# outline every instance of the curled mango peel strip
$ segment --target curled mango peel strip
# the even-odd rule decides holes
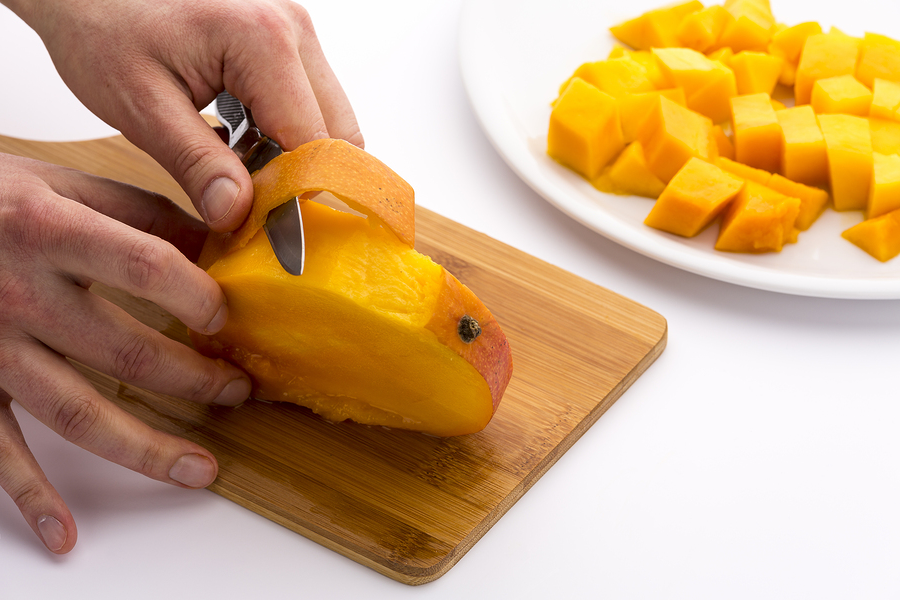
[[[264,224],[270,211],[296,196],[300,196],[300,203],[305,201],[304,195],[313,192],[328,191],[352,208],[379,222],[411,248],[415,244],[415,213],[414,192],[410,185],[380,161],[363,150],[345,141],[336,139],[323,139],[310,142],[279,156],[253,175],[254,191],[254,204],[248,217],[236,231],[224,233],[209,233],[197,264],[206,270],[220,258],[244,247]]]

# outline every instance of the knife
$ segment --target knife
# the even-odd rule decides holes
[[[249,108],[227,92],[222,92],[217,97],[215,103],[216,117],[229,133],[228,145],[237,155],[250,173],[257,171],[282,152],[281,147],[273,140],[264,135],[256,126]],[[277,259],[285,271],[292,275],[302,275],[305,261],[305,240],[299,198],[295,198],[270,211],[263,227]]]

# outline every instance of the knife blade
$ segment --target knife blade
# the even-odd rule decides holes
[[[280,146],[260,131],[254,122],[251,111],[236,98],[227,92],[222,92],[217,97],[215,103],[216,117],[229,133],[228,145],[237,155],[250,173],[257,171],[282,152]],[[276,257],[284,270],[293,276],[302,275],[305,262],[305,239],[299,198],[295,197],[284,204],[270,211],[263,227]]]

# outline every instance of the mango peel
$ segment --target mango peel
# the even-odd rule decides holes
[[[349,420],[368,425],[414,430],[440,436],[470,434],[485,428],[495,412],[511,378],[513,366],[509,343],[495,318],[474,293],[445,269],[414,249],[414,197],[412,188],[388,167],[362,150],[340,140],[318,140],[284,154],[253,175],[256,202],[246,222],[232,234],[210,234],[198,263],[220,284],[229,305],[229,321],[219,333],[209,336],[191,330],[191,340],[202,354],[230,361],[247,371],[254,385],[254,399],[291,402],[307,407],[332,422]],[[306,266],[303,276],[290,276],[280,266],[261,227],[269,211],[292,197],[322,191],[331,193],[365,216],[336,210],[312,200],[301,203],[306,235]]]

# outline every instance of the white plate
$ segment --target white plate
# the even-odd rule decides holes
[[[616,242],[659,261],[712,278],[751,287],[793,294],[837,298],[900,299],[900,258],[882,264],[842,238],[839,233],[863,219],[860,211],[838,213],[830,209],[794,244],[786,246],[781,253],[750,255],[717,252],[712,247],[718,227],[711,227],[695,239],[686,239],[649,228],[641,223],[652,206],[652,200],[601,193],[575,173],[558,165],[546,155],[546,135],[550,106],[561,83],[583,62],[605,58],[614,42],[607,27],[667,2],[663,0],[633,0],[627,3],[608,0],[467,0],[461,13],[460,58],[464,84],[482,128],[510,167],[531,187],[564,213]],[[835,4],[817,4],[814,16],[800,5],[814,6],[803,0],[773,0],[773,10],[779,19],[790,24],[816,19],[825,27],[837,23],[845,32],[860,35],[867,30],[900,37],[900,31],[891,31],[877,25],[886,23],[898,30],[897,3],[880,0],[855,0],[852,16]]]

